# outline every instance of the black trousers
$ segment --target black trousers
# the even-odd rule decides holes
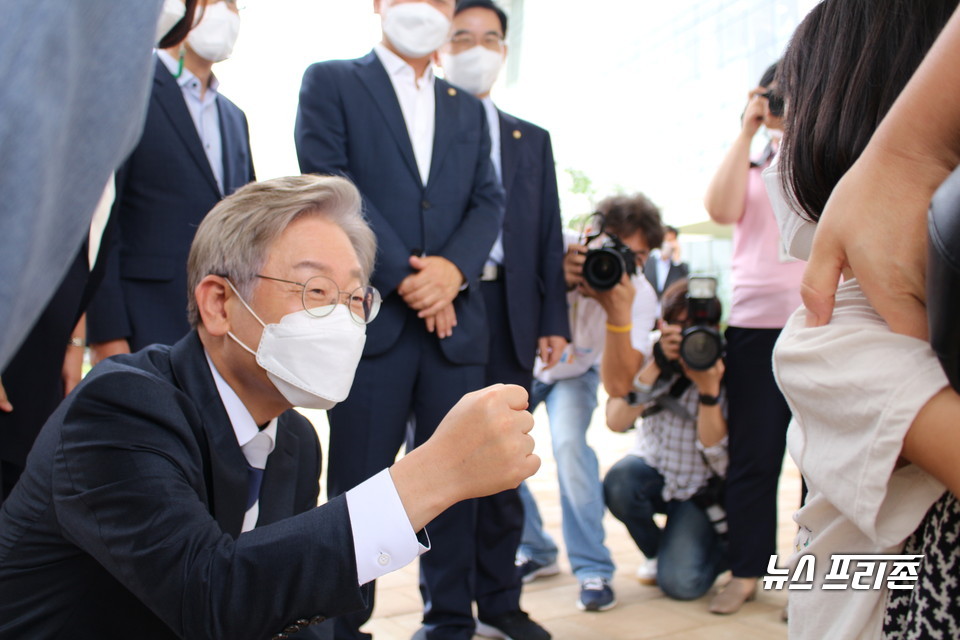
[[[776,552],[778,482],[783,460],[787,428],[792,415],[775,381],[772,368],[773,348],[781,329],[757,329],[729,327],[726,332],[727,345],[725,383],[728,398],[729,464],[726,482],[726,503],[729,531],[730,568],[735,577],[751,577],[764,575],[770,556]]]

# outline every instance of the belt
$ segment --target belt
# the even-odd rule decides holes
[[[482,281],[498,281],[503,279],[504,271],[502,265],[489,263],[484,265],[480,279]]]

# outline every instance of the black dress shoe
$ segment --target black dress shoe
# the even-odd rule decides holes
[[[551,640],[551,635],[537,623],[530,619],[526,612],[518,610],[497,616],[482,618],[477,623],[476,635],[484,637],[505,640]]]

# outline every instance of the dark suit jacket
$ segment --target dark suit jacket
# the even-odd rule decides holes
[[[135,150],[117,172],[117,195],[111,216],[119,231],[110,247],[105,278],[88,311],[88,340],[93,343],[128,337],[133,351],[155,342],[172,344],[189,331],[186,315],[186,259],[197,227],[206,214],[221,198],[254,179],[246,118],[242,111],[222,95],[217,96],[223,154],[225,194],[221,194],[179,86],[162,61],[157,58],[154,82],[143,135]]]
[[[490,137],[483,108],[480,101],[440,79],[436,79],[436,126],[431,168],[427,184],[423,185],[398,100],[388,74],[374,52],[355,60],[316,63],[306,70],[301,88],[295,135],[300,168],[305,173],[344,175],[354,181],[363,196],[365,214],[376,234],[379,248],[372,281],[385,298],[377,320],[368,326],[364,355],[377,355],[389,349],[397,339],[406,321],[417,321],[395,289],[412,270],[408,261],[413,252],[445,257],[458,267],[470,284],[455,300],[458,323],[451,337],[441,341],[442,352],[455,364],[484,364],[488,340],[483,301],[478,286],[479,276],[497,234],[503,213],[503,195],[490,162]]]
[[[246,462],[218,393],[195,331],[172,347],[158,346],[101,363],[64,402],[44,427],[28,460],[27,471],[0,510],[0,638],[268,638],[298,620],[310,621],[362,607],[346,502],[342,497],[316,509],[321,455],[315,430],[302,416],[290,410],[280,417],[275,450],[268,460],[262,487],[259,528],[240,535],[247,490]]]
[[[524,369],[533,369],[538,337],[552,335],[570,337],[563,266],[563,241],[561,233],[561,220],[554,161],[549,133],[542,128],[500,111],[501,169],[506,197],[506,210],[503,226],[503,238],[506,297],[509,323],[518,362]]]
[[[659,300],[662,296],[663,292],[667,289],[675,282],[681,279],[689,277],[689,266],[685,263],[675,264],[671,262],[667,276],[662,289],[658,288],[658,283],[657,270],[660,259],[652,257],[646,261],[644,268],[644,274],[657,294]]]

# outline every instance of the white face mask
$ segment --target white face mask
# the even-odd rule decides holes
[[[186,10],[185,4],[183,0],[165,0],[161,10],[156,33],[155,42],[159,43],[162,38],[167,35],[172,28],[185,16]]]
[[[786,253],[793,258],[805,261],[809,258],[816,226],[814,222],[802,218],[790,205],[781,183],[778,157],[761,173],[780,232],[782,245]]]
[[[440,48],[448,38],[452,23],[445,15],[431,5],[421,2],[412,2],[392,6],[382,14],[382,29],[388,40],[399,53],[410,58],[423,58]]]
[[[256,353],[243,343],[231,332],[227,334],[243,348],[256,356],[257,362],[267,373],[268,377],[278,390],[293,406],[325,410],[329,410],[348,396],[365,342],[365,326],[354,322],[346,306],[337,303],[329,315],[319,318],[311,316],[302,310],[285,315],[277,324],[264,324],[230,283],[231,287],[244,305],[264,328]]]
[[[442,53],[440,57],[446,79],[476,96],[485,95],[490,91],[497,78],[503,63],[503,56],[502,52],[493,51],[482,46],[478,45],[470,49],[457,54]]]
[[[228,59],[231,55],[240,30],[240,20],[239,15],[230,10],[224,1],[205,6],[201,20],[190,32],[187,38],[187,42],[192,50],[198,55],[206,60],[213,62],[218,62]]]

